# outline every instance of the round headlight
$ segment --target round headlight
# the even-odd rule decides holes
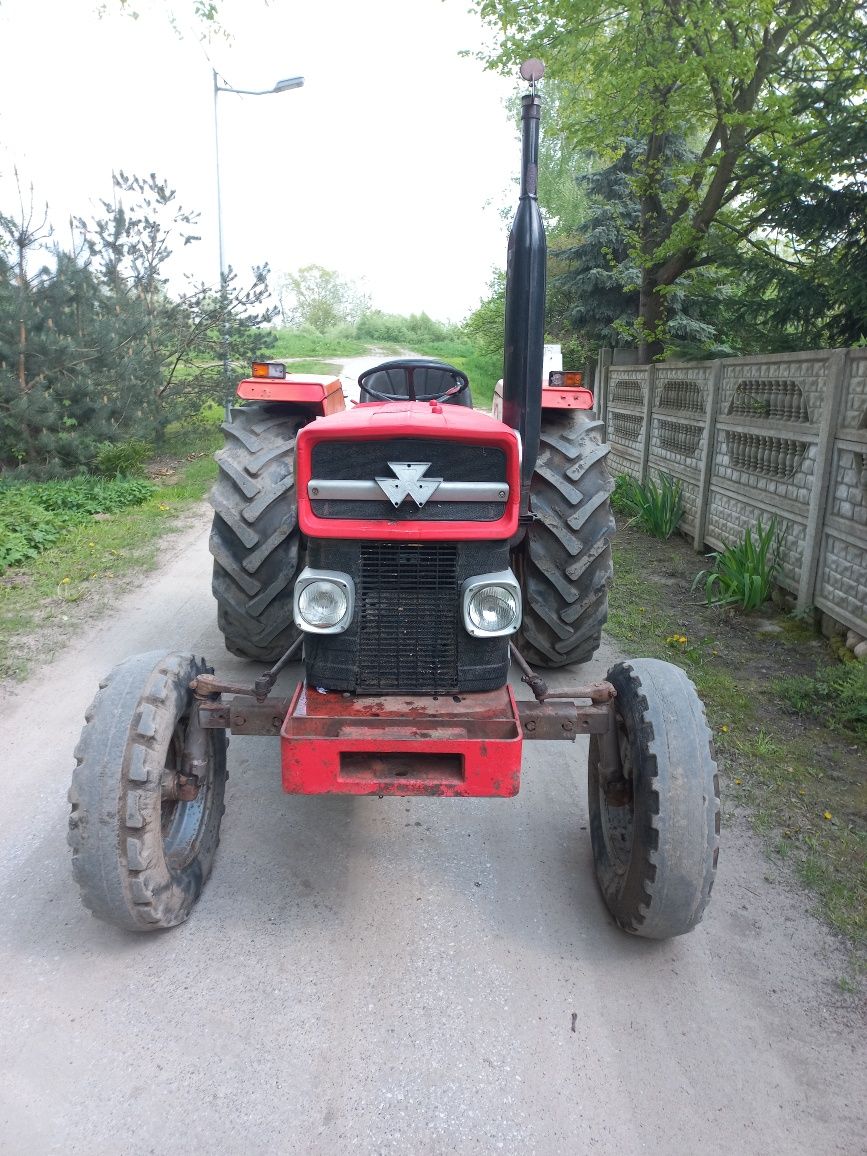
[[[336,626],[347,613],[348,601],[344,589],[335,583],[321,579],[308,583],[301,592],[298,601],[298,612],[305,623],[312,627],[325,628]]]
[[[477,630],[487,633],[494,633],[508,630],[517,624],[519,613],[518,605],[513,591],[504,586],[491,585],[482,587],[474,592],[467,603],[467,613],[470,621]]]

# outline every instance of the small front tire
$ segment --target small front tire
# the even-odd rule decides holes
[[[205,663],[190,656],[153,652],[132,657],[111,670],[87,712],[85,726],[75,753],[77,762],[69,795],[71,806],[68,841],[72,849],[72,867],[85,906],[98,918],[130,931],[149,931],[176,926],[188,917],[211,871],[218,843],[227,771],[225,733],[218,729],[206,731],[206,766],[200,770],[197,798],[182,802],[170,784],[181,763],[193,698],[189,683],[205,670]]]
[[[606,905],[622,929],[645,938],[664,939],[689,932],[701,919],[709,900],[717,867],[720,833],[719,780],[703,705],[691,681],[679,667],[658,660],[640,659],[617,664],[606,676],[618,693],[613,705],[618,729],[619,774],[605,773],[603,740],[595,735],[591,738],[588,778],[590,829],[597,879]]]

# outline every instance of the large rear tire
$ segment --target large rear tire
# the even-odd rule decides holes
[[[188,684],[206,669],[204,663],[190,656],[155,652],[134,656],[112,669],[86,714],[86,723],[75,753],[77,762],[69,794],[71,806],[68,841],[72,849],[72,868],[85,906],[99,919],[131,931],[151,931],[175,926],[187,919],[211,871],[218,844],[227,771],[225,731],[207,730],[204,763],[197,771],[199,789],[194,800],[178,797],[176,774],[182,771],[189,716],[194,699]]]
[[[604,767],[604,746],[599,736],[591,736],[588,776],[590,830],[597,880],[605,902],[620,927],[640,937],[663,939],[687,933],[701,920],[710,898],[716,872],[720,838],[719,780],[703,705],[691,681],[679,667],[658,660],[640,659],[616,664],[606,676],[618,692],[614,702],[620,767],[613,771]]]
[[[556,411],[543,414],[539,454],[531,483],[530,507],[534,520],[529,524],[519,560],[524,598],[523,622],[515,642],[525,659],[533,665],[549,669],[589,661],[600,645],[602,629],[607,619],[608,591],[613,575],[610,539],[615,529],[609,498],[613,485],[604,462],[610,448],[600,440],[603,423],[584,411]]]
[[[298,637],[292,614],[293,581],[299,568],[299,537],[294,479],[295,437],[304,420],[279,406],[253,405],[233,409],[233,421],[223,424],[227,445],[215,455],[220,471],[210,497],[215,513],[209,545],[214,558],[212,588],[218,607],[218,625],[224,636],[226,648],[235,655],[269,663],[279,659]]]

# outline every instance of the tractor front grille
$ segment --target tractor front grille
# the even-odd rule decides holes
[[[507,681],[509,638],[486,639],[470,636],[464,627],[460,602],[462,582],[475,575],[500,571],[509,566],[508,542],[404,541],[322,539],[310,538],[308,542],[307,564],[314,568],[348,573],[355,585],[356,595],[353,619],[345,632],[333,635],[307,635],[303,644],[307,683],[316,688],[365,694],[457,694],[498,689]]]
[[[375,541],[363,543],[360,553],[358,688],[361,693],[380,692],[393,693],[412,686],[416,693],[433,694],[454,691],[458,686],[457,645],[458,616],[460,612],[456,544],[448,542],[415,543]]]

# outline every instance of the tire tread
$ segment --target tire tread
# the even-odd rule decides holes
[[[272,662],[283,655],[298,635],[292,619],[293,581],[298,569],[300,542],[294,481],[295,436],[304,419],[279,407],[255,405],[233,409],[233,420],[223,425],[227,444],[215,455],[219,471],[210,499],[214,514],[209,546],[214,559],[212,590],[218,606],[218,623],[228,650],[237,656]]]
[[[608,589],[614,576],[609,542],[615,528],[609,501],[613,487],[605,462],[610,448],[599,441],[603,423],[579,411],[562,411],[543,415],[540,451],[532,482],[530,502],[535,521],[529,526],[520,557],[525,616],[515,642],[528,663],[547,669],[590,660],[600,644],[602,629],[607,618]]]

